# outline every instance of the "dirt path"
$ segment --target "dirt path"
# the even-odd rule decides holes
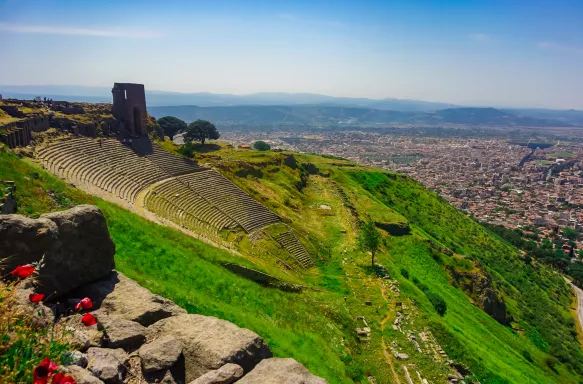
[[[386,341],[383,334],[387,321],[393,316],[391,308],[389,303],[389,310],[384,318],[381,322],[381,327],[382,341],[383,351],[387,364],[390,366],[393,377],[396,384],[401,384],[399,377],[396,372],[393,361],[392,355],[387,348]],[[381,282],[381,292],[383,297],[388,304],[389,301],[384,286]]]

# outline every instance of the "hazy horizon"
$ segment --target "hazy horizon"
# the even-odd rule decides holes
[[[358,2],[299,1],[291,3],[274,1],[156,2],[95,2],[39,1],[33,5],[14,0],[0,0],[0,49],[3,53],[0,75],[0,84],[24,85],[57,84],[110,87],[114,81],[144,83],[148,90],[187,93],[203,92],[239,95],[267,92],[308,93],[338,97],[381,99],[388,98],[419,100],[466,105],[572,109],[583,109],[583,72],[579,69],[583,58],[583,23],[583,3],[579,1],[488,1],[462,2],[450,0],[437,3],[423,0],[403,2],[369,0]]]

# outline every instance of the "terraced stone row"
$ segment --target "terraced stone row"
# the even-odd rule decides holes
[[[75,137],[68,140],[64,140],[38,151],[38,155],[47,169],[61,177],[78,184],[84,184],[98,187],[123,199],[133,202],[139,192],[148,186],[156,182],[170,177],[204,169],[191,162],[185,162],[180,158],[169,153],[165,154],[160,154],[163,150],[156,145],[151,144],[153,157],[143,156],[138,156],[135,151],[116,140],[108,139],[93,139],[82,137]],[[167,163],[172,165],[166,167],[159,163]]]
[[[228,229],[233,229],[238,226],[237,222],[232,219],[192,189],[178,179],[171,179],[157,186],[151,191],[150,198],[154,198],[163,199],[169,202],[187,215],[189,215],[219,230]],[[178,224],[183,224],[179,217],[173,216]],[[149,208],[148,201],[145,205]]]
[[[153,191],[148,191],[144,199],[147,209],[154,213],[196,233],[204,236],[210,239],[220,242],[222,241],[218,228],[210,225],[206,222],[202,221],[197,217],[174,204],[163,195],[154,193]]]
[[[239,224],[248,233],[270,224],[279,222],[280,218],[255,200],[227,179],[214,170],[210,170],[181,176],[180,179],[182,181],[192,189]]]
[[[276,239],[280,245],[286,249],[296,260],[302,267],[306,269],[310,268],[314,266],[314,262],[305,248],[297,238],[293,232],[287,231],[277,236]]]

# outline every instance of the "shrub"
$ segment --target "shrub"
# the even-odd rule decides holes
[[[406,269],[402,268],[401,268],[400,272],[402,276],[406,278],[407,280],[409,277],[409,273]]]
[[[440,316],[444,316],[447,310],[447,307],[446,303],[442,297],[434,293],[426,291],[426,295],[427,297],[437,312]]]
[[[254,149],[261,151],[267,151],[271,149],[270,145],[263,141],[256,141],[253,146]]]
[[[532,363],[533,361],[532,357],[528,351],[527,350],[524,350],[523,352],[522,350],[522,354],[524,358],[528,361]]]
[[[545,358],[544,362],[551,370],[556,371],[555,366],[557,363],[558,362],[556,358],[552,356],[548,356],[550,357]]]

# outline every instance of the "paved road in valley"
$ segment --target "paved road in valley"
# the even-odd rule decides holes
[[[579,288],[570,282],[569,280],[565,279],[571,285],[577,296],[577,315],[582,329],[583,327],[583,290]]]

